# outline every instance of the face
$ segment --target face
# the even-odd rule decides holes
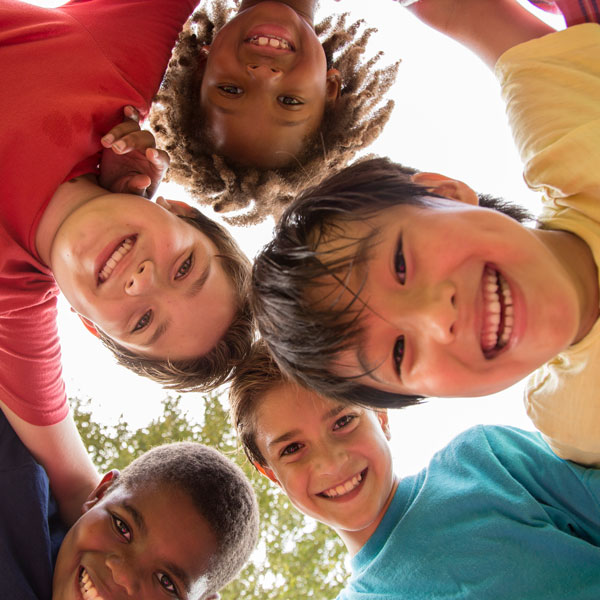
[[[579,327],[579,306],[577,297],[566,271],[546,240],[555,233],[526,228],[499,212],[458,201],[430,198],[431,207],[399,206],[386,210],[366,224],[362,222],[348,226],[350,235],[365,236],[373,225],[381,230],[367,263],[354,269],[349,286],[355,291],[364,283],[359,296],[366,305],[361,324],[365,327],[356,348],[341,353],[334,371],[345,376],[358,376],[361,383],[387,392],[435,396],[474,396],[492,393],[510,386],[534,370],[573,342]]]
[[[108,194],[92,200],[73,212],[62,224],[53,242],[50,259],[54,275],[61,290],[74,309],[92,322],[114,340],[132,351],[149,357],[179,359],[201,356],[211,350],[227,329],[233,318],[236,308],[235,295],[214,245],[205,234],[179,217],[176,213],[190,209],[162,201],[160,205],[137,196],[122,194]]]
[[[206,572],[217,546],[215,537],[208,524],[199,514],[187,494],[169,487],[146,487],[136,493],[120,487],[93,503],[69,531],[60,549],[56,564],[53,583],[53,600],[107,600],[131,598],[156,599],[199,599],[206,593]]]
[[[217,151],[242,164],[263,168],[276,168],[290,163],[301,153],[304,140],[319,128],[327,102],[336,99],[339,89],[339,74],[336,70],[327,71],[325,54],[312,27],[290,7],[280,2],[265,1],[240,13],[219,31],[210,48],[204,70],[201,88],[201,107]]]
[[[256,418],[256,442],[268,465],[267,474],[278,483],[298,510],[334,528],[347,544],[350,538],[358,547],[365,542],[377,527],[393,494],[394,480],[391,455],[388,443],[389,433],[386,413],[348,406],[326,399],[293,384],[283,384],[267,393],[261,402]]]

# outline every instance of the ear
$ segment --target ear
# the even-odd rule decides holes
[[[328,69],[326,76],[326,103],[334,103],[340,97],[341,93],[342,80],[340,72],[336,69]]]
[[[437,173],[425,172],[415,173],[411,178],[412,181],[429,189],[437,194],[446,198],[473,205],[479,205],[479,199],[477,193],[465,183]]]
[[[74,309],[71,306],[71,311],[77,315],[86,329],[94,336],[99,338],[99,334],[97,329],[94,323],[90,320],[80,314]]]
[[[116,480],[119,476],[119,470],[114,469],[104,475],[99,484],[90,494],[82,507],[82,515],[95,506],[100,499],[104,496],[106,492]]]
[[[254,460],[253,462],[254,467],[263,475],[279,486],[281,487],[280,483],[274,474],[274,473],[270,468],[262,466],[261,464]]]
[[[191,206],[183,201],[175,200],[168,200],[161,196],[159,196],[156,201],[157,204],[163,208],[176,215],[179,216],[193,217],[196,213],[196,209]]]
[[[391,434],[390,430],[387,410],[377,410],[377,417],[380,424],[382,430],[387,440],[390,441],[391,439]]]

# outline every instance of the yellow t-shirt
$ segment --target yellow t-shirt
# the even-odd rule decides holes
[[[543,194],[544,208],[540,220],[545,228],[570,231],[585,241],[592,251],[596,265],[600,265],[600,24],[584,24],[534,40],[510,49],[499,59],[496,68],[514,137],[524,163],[524,177],[527,185]],[[527,384],[525,402],[528,415],[559,456],[589,465],[600,466],[600,320],[584,339],[559,354],[532,374]]]

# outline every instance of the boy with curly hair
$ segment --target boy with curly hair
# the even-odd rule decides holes
[[[356,164],[302,195],[280,222],[275,239],[257,259],[254,269],[254,301],[259,327],[281,367],[290,375],[326,395],[376,406],[402,406],[419,401],[425,396],[478,396],[502,390],[533,372],[526,391],[527,413],[559,456],[590,465],[600,466],[600,403],[596,402],[600,351],[598,264],[600,260],[598,185],[600,102],[600,26],[589,23],[555,32],[512,0],[424,0],[410,6],[420,17],[474,49],[495,70],[501,82],[512,130],[525,164],[525,178],[530,187],[543,191],[545,208],[536,228],[525,227],[493,209],[464,183],[436,173],[417,172],[381,159]]]
[[[81,507],[80,517],[70,529],[63,525],[58,515],[45,472],[23,445],[0,412],[0,478],[4,492],[0,500],[0,576],[4,596],[21,600],[64,600],[75,597],[86,600],[125,597],[150,599],[168,596],[192,600],[215,600],[220,589],[236,576],[257,544],[258,512],[254,492],[240,468],[215,450],[197,443],[175,443],[154,448],[136,459],[121,472],[113,470],[106,474]]]
[[[351,556],[351,576],[338,598],[344,600],[460,598],[469,599],[526,598],[530,600],[595,599],[600,592],[600,515],[596,507],[600,496],[600,471],[565,462],[553,454],[539,434],[508,427],[478,426],[462,433],[434,456],[428,466],[418,474],[399,478],[393,471],[387,411],[344,404],[301,387],[283,376],[261,342],[235,376],[230,395],[232,419],[245,453],[258,470],[279,486],[299,511],[331,527],[341,538]]]
[[[381,53],[361,64],[361,58],[373,30],[362,28],[362,22],[347,24],[347,15],[328,18],[317,26],[313,24],[316,0],[244,0],[240,3],[229,0],[206,2],[185,26],[150,117],[159,142],[171,155],[171,175],[174,180],[187,187],[197,200],[223,212],[244,209],[244,213],[231,219],[238,224],[257,222],[270,214],[278,215],[296,192],[342,166],[377,137],[390,116],[393,101],[383,102],[383,97],[394,81],[398,63],[386,68],[375,68]]]

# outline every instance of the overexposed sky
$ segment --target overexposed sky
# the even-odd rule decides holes
[[[371,39],[368,52],[384,51],[383,64],[402,58],[396,85],[390,91],[397,105],[385,131],[368,150],[422,170],[437,171],[464,181],[478,191],[490,193],[524,204],[533,211],[537,210],[536,197],[523,185],[520,161],[513,147],[496,81],[491,72],[473,55],[457,44],[424,26],[396,3],[389,0],[322,0],[318,15],[324,16],[332,12],[350,11],[352,17],[364,19],[379,30]],[[64,373],[69,395],[93,398],[96,418],[109,422],[121,414],[136,427],[157,416],[164,393],[158,385],[138,377],[115,365],[112,357],[81,325],[63,301],[60,308],[60,327],[63,350]],[[400,475],[413,472],[428,462],[431,455],[459,432],[476,423],[499,423],[531,428],[522,406],[522,384],[491,397],[470,399],[432,399],[425,405],[392,413],[392,442],[397,471]],[[251,258],[269,238],[272,222],[257,227],[233,231]],[[193,416],[201,404],[201,396],[189,393],[184,404]],[[161,195],[186,199],[182,191],[172,186],[162,186]],[[54,6],[62,3],[56,1],[30,0],[34,4]]]

